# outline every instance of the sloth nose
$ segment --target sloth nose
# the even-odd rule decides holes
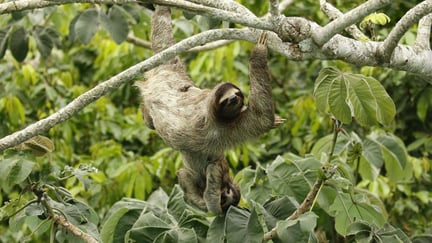
[[[228,102],[229,104],[236,103],[237,103],[238,99],[237,95],[234,95],[228,98]]]

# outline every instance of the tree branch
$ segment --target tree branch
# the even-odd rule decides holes
[[[221,20],[245,25],[246,26],[267,30],[273,30],[274,28],[272,23],[263,19],[258,18],[254,15],[251,14],[245,15],[242,13],[238,13],[211,7],[206,6],[183,0],[152,0],[151,2],[162,5],[184,9],[197,14],[211,17],[217,19]]]
[[[279,1],[277,0],[269,0],[270,4],[269,5],[269,13],[273,16],[278,16],[280,15],[279,6]]]
[[[85,242],[88,243],[98,243],[98,241],[92,236],[86,233],[79,228],[73,224],[70,223],[66,218],[55,213],[50,203],[49,204],[49,199],[45,192],[43,192],[43,194],[41,198],[40,197],[40,201],[43,206],[47,211],[49,216],[58,224],[62,226],[68,231]]]
[[[293,0],[284,0],[280,2],[279,7],[279,12],[281,13],[290,5],[295,1]]]
[[[242,5],[235,1],[229,0],[190,0],[190,1],[198,4],[202,4],[208,6],[218,9],[222,9],[228,11],[237,13],[251,17],[256,17],[251,11]]]
[[[415,44],[415,46],[421,49],[428,50],[430,50],[430,39],[432,20],[432,14],[429,14],[420,19],[417,32],[417,36]]]
[[[50,1],[40,0],[18,0],[16,1],[11,1],[5,2],[0,4],[0,15],[10,13],[17,11],[36,9],[52,6],[69,4],[76,3],[90,3],[109,4],[128,3],[132,3],[143,2],[136,0],[122,0],[118,1],[114,0],[54,0]]]
[[[422,17],[432,12],[432,0],[426,0],[416,6],[408,11],[397,23],[393,30],[391,31],[389,35],[384,41],[382,45],[379,50],[379,54],[384,62],[388,62],[398,44],[399,41],[402,37],[408,30],[411,26],[418,22]]]
[[[336,8],[325,0],[320,0],[321,11],[322,11],[332,20],[336,19],[344,15],[343,14],[343,13]],[[356,25],[352,25],[344,29],[346,31],[357,40],[368,41],[369,39],[366,35],[361,32]]]
[[[126,39],[128,42],[133,44],[147,49],[151,49],[151,42],[143,40],[131,34],[129,34]]]
[[[375,11],[390,3],[390,0],[369,0],[363,4],[353,9],[341,16],[331,22],[318,31],[312,33],[312,37],[315,42],[320,46],[321,46],[327,42],[335,35],[340,32],[344,29],[358,22],[366,16]]]

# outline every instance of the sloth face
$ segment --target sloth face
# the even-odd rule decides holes
[[[227,183],[221,194],[221,203],[222,211],[225,212],[226,212],[231,205],[236,206],[237,206],[240,200],[241,196],[238,186],[232,183]]]
[[[218,87],[215,93],[216,107],[215,111],[216,119],[221,122],[230,122],[234,120],[239,116],[241,112],[245,110],[244,101],[244,97],[241,91],[234,85],[229,83],[225,83]]]

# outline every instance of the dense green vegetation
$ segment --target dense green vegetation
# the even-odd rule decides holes
[[[123,242],[127,239],[139,242],[195,242],[207,238],[214,242],[223,242],[224,237],[230,242],[261,242],[263,234],[276,227],[280,239],[274,242],[340,242],[357,240],[364,242],[426,242],[432,238],[432,170],[432,87],[429,81],[409,73],[376,67],[357,67],[338,61],[312,60],[295,62],[270,52],[269,63],[273,80],[273,91],[278,114],[288,120],[283,125],[255,141],[236,147],[227,153],[232,172],[242,191],[242,200],[239,208],[231,208],[225,218],[210,215],[186,205],[182,199],[182,192],[176,184],[176,171],[183,165],[179,153],[165,145],[155,132],[145,127],[141,116],[139,95],[132,82],[99,99],[68,120],[56,126],[43,135],[0,153],[0,242],[46,242],[49,237],[61,242],[73,242],[78,239],[53,220],[53,214],[63,216],[87,233],[104,242]],[[145,7],[132,4],[114,6],[87,4],[71,4],[1,15],[0,22],[0,138],[52,114],[92,87],[152,55],[149,49],[136,45],[127,40],[128,32],[144,40],[149,40],[151,11]],[[233,82],[244,91],[248,90],[248,57],[253,44],[241,41],[236,41],[215,50],[185,53],[181,57],[187,62],[192,79],[201,87],[210,87],[221,81]],[[173,12],[176,39],[180,40],[207,29],[227,24],[198,16],[193,17],[179,10]],[[284,13],[289,16],[304,16],[323,25],[329,20],[319,9],[318,1],[307,0],[294,2]],[[392,6],[383,11],[391,20],[386,26],[374,25],[373,38],[380,40],[397,21],[416,1],[393,1]],[[294,220],[286,220],[303,201],[317,180],[322,182],[311,211]],[[239,1],[257,15],[266,14],[268,5],[258,1]],[[364,1],[332,1],[343,13]],[[403,37],[404,44],[413,44],[416,32],[415,27]],[[351,85],[350,93],[334,95],[330,92]]]

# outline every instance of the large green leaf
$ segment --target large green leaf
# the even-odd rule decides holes
[[[268,175],[273,191],[280,195],[286,195],[290,197],[293,197],[299,202],[303,201],[310,189],[314,183],[317,177],[317,170],[321,167],[321,163],[313,157],[292,161],[285,161],[282,157],[278,157],[269,167],[267,171]]]
[[[351,77],[347,77],[349,94],[349,100],[352,106],[352,111],[353,115],[359,123],[363,126],[370,126],[376,124],[377,120],[376,109],[377,111],[377,105],[373,95],[368,84],[364,78],[357,75],[352,75]]]
[[[130,224],[135,222],[141,212],[147,204],[145,202],[133,199],[125,198],[113,205],[105,217],[105,220],[102,226],[101,231],[101,238],[102,242],[106,243],[115,242],[124,242],[124,236],[131,226]],[[131,218],[127,213],[133,211],[135,212],[134,215],[139,215],[135,218]],[[127,219],[128,221],[126,225],[121,225],[126,221],[123,219]],[[121,241],[115,241],[119,239]]]
[[[351,123],[351,116],[355,117],[359,124],[363,126],[370,126],[377,123],[388,124],[392,121],[395,115],[395,105],[381,84],[373,78],[358,74],[353,74],[342,72],[333,67],[328,67],[321,70],[316,82],[314,90],[314,94],[318,109],[324,112],[329,112],[344,123]]]
[[[366,81],[369,86],[372,93],[376,101],[377,107],[377,120],[382,124],[390,124],[393,120],[396,113],[396,110],[394,102],[385,90],[383,86],[375,79],[371,77],[364,77]]]
[[[276,199],[272,198],[262,205],[262,206],[261,210],[268,228],[273,228],[275,227],[278,220],[284,220],[290,216],[297,208],[298,206],[298,202],[293,198],[289,198],[291,197],[284,196],[284,197]]]
[[[77,22],[71,22],[74,23],[74,34],[71,36],[75,36],[84,44],[88,44],[93,37],[97,31],[99,27],[99,12],[95,9],[91,8],[86,10],[80,14],[76,21]]]
[[[49,27],[39,26],[35,26],[35,28],[33,32],[33,36],[35,39],[37,47],[43,58],[49,56],[54,46],[59,44],[59,37],[55,30]]]
[[[18,97],[11,95],[7,95],[1,99],[1,104],[6,111],[8,116],[8,119],[11,124],[16,125],[22,124],[25,122],[26,118],[25,114],[24,107]]]
[[[239,183],[241,193],[244,198],[255,201],[259,203],[263,203],[268,199],[268,195],[271,195],[272,189],[268,177],[265,170],[259,165],[256,169],[246,168],[241,171],[236,175],[235,180]]]
[[[157,237],[165,232],[169,231],[174,227],[163,220],[159,217],[155,216],[153,212],[148,212],[143,214],[142,214],[129,231],[126,238],[132,239],[137,242],[153,242]],[[121,241],[124,242],[124,240]]]
[[[354,236],[355,241],[360,243],[365,242],[365,243],[370,242],[392,242],[407,243],[411,242],[411,241],[404,232],[399,229],[395,228],[389,224],[385,224],[381,228],[377,229],[377,227],[373,224],[371,224],[365,221],[361,221],[350,224],[347,231],[347,236]]]
[[[405,147],[401,141],[395,137],[385,134],[373,133],[368,136],[368,138],[380,146],[382,155],[382,160],[384,161],[388,177],[394,181],[399,181],[407,179],[411,177],[411,173],[406,173],[407,166],[408,162],[408,157],[407,152]],[[375,158],[376,160],[380,158]]]
[[[339,193],[336,197],[334,202],[330,208],[330,210],[334,211],[336,216],[335,219],[335,227],[337,232],[342,235],[346,236],[348,228],[350,224],[362,220],[367,221],[379,226],[379,227],[383,226],[386,220],[383,215],[384,215],[378,207],[373,207],[366,199],[366,197],[361,197],[357,198],[347,193]]]
[[[264,235],[264,231],[258,219],[258,215],[255,208],[252,209],[251,212],[234,207],[230,207],[226,215],[226,230],[227,242],[248,242],[252,243],[254,242],[261,243]]]
[[[22,26],[11,33],[9,45],[10,45],[10,50],[14,58],[19,62],[23,61],[25,58],[28,52],[29,48],[29,40],[27,32]]]
[[[118,6],[114,5],[114,6],[110,8],[108,14],[106,15],[105,13],[101,12],[101,22],[102,26],[112,37],[117,44],[119,44],[123,42],[126,38],[128,34],[129,30],[128,24],[124,15]]]
[[[327,111],[328,103],[328,98],[330,90],[331,90],[332,84],[338,78],[340,73],[339,72],[336,68],[328,67],[330,68],[325,68],[320,71],[315,83],[314,94],[318,109],[324,112]]]
[[[332,113],[336,117],[341,121],[346,124],[350,123],[352,118],[351,115],[351,111],[349,105],[347,104],[348,92],[346,83],[347,81],[343,72],[338,78],[332,80],[328,95],[328,102],[329,108]]]
[[[32,171],[33,167],[36,164],[31,161],[27,160],[22,157],[11,157],[6,159],[5,159],[0,162],[0,184],[2,189],[7,192],[14,186],[22,182],[29,176]]]
[[[314,234],[314,230],[316,226],[318,216],[312,212],[308,212],[303,214],[298,218],[294,220],[290,220],[280,221],[277,225],[277,231],[278,237],[281,242],[318,242]]]
[[[222,243],[226,242],[225,241],[226,236],[225,231],[225,217],[215,217],[209,228],[208,233],[206,238],[207,242]]]

